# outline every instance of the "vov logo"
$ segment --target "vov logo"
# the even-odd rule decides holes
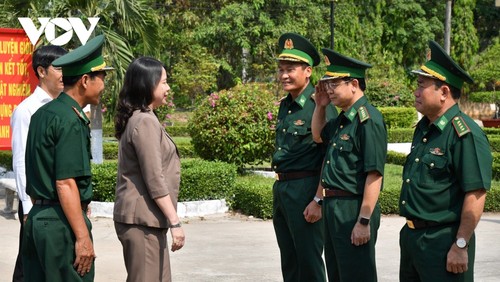
[[[80,18],[71,17],[69,18],[47,18],[43,17],[38,19],[40,26],[37,30],[31,18],[23,17],[18,19],[26,33],[32,44],[35,46],[43,32],[46,38],[51,44],[61,46],[67,44],[72,39],[74,31],[82,44],[83,46],[87,41],[94,30],[99,20],[99,17],[94,17],[88,18],[90,25],[89,29],[87,29]],[[66,32],[56,38],[56,26]]]

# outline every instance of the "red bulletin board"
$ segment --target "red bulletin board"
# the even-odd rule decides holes
[[[18,29],[0,28],[0,150],[11,150],[11,139],[12,131],[10,127],[10,119],[16,106],[33,92],[37,85],[38,81],[32,68],[32,55],[34,48],[23,29]]]

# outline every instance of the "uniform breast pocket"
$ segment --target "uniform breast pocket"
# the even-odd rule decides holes
[[[292,126],[291,126],[286,130],[287,134],[286,138],[290,147],[292,147],[297,143],[299,143],[303,141],[306,137],[310,135],[310,130],[305,126],[300,126],[294,125]]]
[[[353,153],[354,145],[352,142],[343,140],[339,140],[337,144],[336,143],[335,148],[338,152],[339,156],[337,163],[345,163],[345,165],[351,169],[355,169],[357,167],[357,163],[359,158]]]
[[[448,166],[448,162],[447,158],[441,155],[426,154],[422,159],[423,166],[421,170],[422,171],[421,176],[422,183],[426,183],[430,184],[442,182],[447,180],[449,176]]]

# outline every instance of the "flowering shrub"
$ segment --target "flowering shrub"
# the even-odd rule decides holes
[[[203,159],[224,161],[241,167],[245,164],[256,164],[270,160],[274,147],[275,132],[274,127],[278,108],[274,103],[276,99],[269,85],[259,84],[251,84],[239,85],[229,90],[224,90],[217,93],[213,93],[204,99],[194,112],[188,126],[195,152]]]

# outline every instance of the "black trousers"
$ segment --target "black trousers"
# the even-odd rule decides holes
[[[16,261],[13,277],[13,282],[20,282],[24,281],[21,250],[22,250],[22,240],[24,229],[24,214],[22,204],[20,200],[19,199],[18,216],[20,224],[19,244],[18,255]]]

